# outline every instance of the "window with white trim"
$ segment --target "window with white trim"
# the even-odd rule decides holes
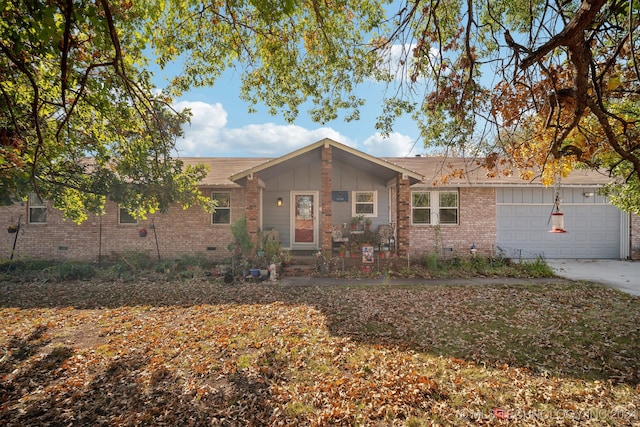
[[[212,215],[212,224],[231,224],[231,211],[230,192],[213,192],[211,198],[217,201],[217,205],[215,211]]]
[[[119,210],[119,214],[118,223],[123,225],[136,224],[138,223],[138,220],[125,208],[120,207]]]
[[[47,210],[45,202],[35,193],[30,193],[28,198],[29,212],[29,224],[46,224],[47,220]]]
[[[431,192],[412,192],[412,220],[413,224],[431,224],[431,204],[430,200]]]
[[[413,191],[411,195],[412,208],[412,224],[421,225],[428,224],[457,225],[459,220],[459,196],[457,191]]]
[[[448,191],[446,192],[439,192],[439,220],[440,224],[458,224],[458,191]]]
[[[352,196],[352,216],[355,217],[359,216],[368,217],[377,217],[377,191],[353,191]]]

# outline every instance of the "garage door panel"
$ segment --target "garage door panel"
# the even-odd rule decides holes
[[[531,258],[541,255],[548,258],[618,258],[620,254],[620,211],[612,205],[575,205],[563,206],[565,233],[549,233],[551,226],[549,218],[553,207],[542,205],[497,205],[497,241],[500,248],[506,251],[508,256],[519,256]]]

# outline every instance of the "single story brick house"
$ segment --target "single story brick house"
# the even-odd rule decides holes
[[[108,201],[105,215],[92,217],[80,225],[62,219],[62,214],[34,196],[27,203],[0,208],[0,223],[8,228],[21,222],[20,233],[5,233],[0,242],[0,260],[9,258],[13,250],[14,258],[27,259],[94,260],[127,251],[158,253],[164,259],[175,259],[186,253],[202,253],[214,260],[229,257],[228,245],[232,241],[231,224],[245,215],[250,236],[256,241],[260,229],[276,236],[283,248],[295,250],[329,250],[336,247],[336,241],[351,236],[349,228],[353,218],[365,219],[375,231],[381,226],[392,233],[391,244],[400,256],[414,256],[436,251],[448,255],[468,256],[473,245],[479,254],[489,255],[498,252],[509,257],[640,259],[640,218],[617,209],[598,193],[598,188],[608,180],[606,176],[590,171],[574,171],[559,187],[566,233],[550,233],[550,215],[554,206],[555,189],[514,177],[487,177],[487,172],[472,161],[426,157],[377,158],[329,139],[324,139],[278,158],[204,158],[182,159],[187,163],[207,163],[211,171],[201,183],[201,189],[220,202],[217,211],[211,215],[198,206],[184,210],[177,206],[166,213],[151,215],[145,220],[137,220],[113,203]],[[466,169],[466,175],[453,178],[456,169]]]

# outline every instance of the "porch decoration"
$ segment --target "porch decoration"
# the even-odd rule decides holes
[[[374,248],[372,245],[364,244],[362,247],[362,263],[367,263],[369,264],[374,262]]]
[[[269,273],[269,277],[272,282],[278,281],[277,280],[277,265],[274,263],[273,263],[269,265],[269,270],[268,268]]]
[[[550,219],[552,226],[550,233],[564,233],[568,232],[564,229],[564,214],[560,210],[560,202],[561,200],[559,194],[559,180],[556,180],[555,199],[551,214]]]

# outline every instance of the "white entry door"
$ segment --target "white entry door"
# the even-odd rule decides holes
[[[294,248],[305,249],[313,249],[317,248],[318,236],[318,192],[293,192],[291,195],[291,226],[292,244]]]

